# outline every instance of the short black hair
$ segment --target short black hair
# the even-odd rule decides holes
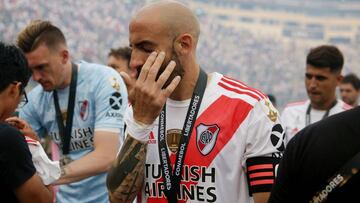
[[[108,57],[113,56],[116,58],[122,58],[128,61],[128,65],[129,64],[131,57],[131,48],[130,48],[126,46],[122,47],[116,48],[112,48],[108,54]]]
[[[11,83],[16,81],[21,83],[24,89],[28,82],[31,75],[30,69],[28,68],[28,64],[24,54],[19,48],[14,45],[9,45],[4,43],[0,41],[0,92],[6,89]]]
[[[351,84],[354,88],[354,89],[358,91],[359,89],[360,91],[360,79],[354,74],[349,74],[345,76],[344,77],[341,83],[344,84]]]
[[[307,56],[306,60],[306,64],[314,66],[316,68],[330,68],[331,73],[332,72],[341,72],[344,62],[344,58],[342,53],[336,46],[330,45],[322,45],[311,49]]]

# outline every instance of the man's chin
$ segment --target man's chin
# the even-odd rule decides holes
[[[55,88],[51,85],[47,83],[42,83],[44,84],[39,84],[42,86],[43,90],[49,92],[54,90]]]
[[[311,102],[314,103],[320,103],[321,102],[321,98],[320,95],[308,95]]]

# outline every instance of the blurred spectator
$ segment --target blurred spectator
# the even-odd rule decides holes
[[[56,197],[58,203],[66,202],[101,203],[109,202],[105,185],[106,171],[115,158],[119,147],[120,137],[124,125],[123,114],[127,105],[127,94],[125,86],[119,74],[114,70],[108,67],[83,61],[76,63],[72,62],[71,55],[64,35],[60,29],[47,21],[38,20],[30,23],[18,34],[17,44],[25,53],[34,80],[39,83],[29,94],[29,103],[20,110],[20,117],[27,121],[40,137],[47,135],[61,148],[61,177],[53,184],[60,185]]]
[[[344,59],[342,53],[337,47],[329,45],[324,45],[311,49],[307,56],[306,62],[305,85],[309,100],[289,104],[284,110],[282,114],[282,121],[285,127],[286,137],[285,141],[287,142],[300,130],[306,126],[334,114],[341,112],[350,108],[350,106],[341,101],[336,98],[336,89],[342,78],[341,71],[344,63]]]
[[[4,122],[15,110],[19,103],[26,104],[26,97],[25,88],[28,82],[30,75],[27,65],[26,59],[24,55],[19,49],[12,45],[6,45],[0,41],[0,129],[0,180],[1,202],[7,202],[11,203],[16,202],[47,202],[51,202],[52,198],[51,189],[45,187],[41,178],[37,175],[35,167],[32,161],[32,156],[23,134],[18,130]]]
[[[344,102],[354,107],[358,106],[359,105],[360,89],[360,79],[354,74],[348,74],[350,75],[346,75],[341,82],[340,86],[340,90],[341,98]]]
[[[121,72],[125,72],[131,77],[136,78],[137,76],[137,72],[134,70],[129,68],[129,64],[131,57],[131,49],[128,47],[120,47],[116,49],[111,49],[108,55],[108,66],[112,67],[113,68],[120,73]]]

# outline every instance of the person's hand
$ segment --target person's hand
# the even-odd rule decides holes
[[[150,54],[142,68],[138,78],[136,81],[132,80],[127,74],[122,73],[125,83],[128,85],[129,101],[132,105],[133,109],[133,113],[134,119],[138,122],[145,124],[152,124],[159,114],[167,99],[172,93],[180,82],[180,76],[176,76],[170,83],[167,87],[163,88],[164,85],[168,79],[174,69],[176,64],[174,61],[170,61],[167,65],[165,69],[156,81],[156,77],[165,57],[165,53],[161,52],[158,54],[154,52]]]
[[[4,121],[16,128],[25,136],[27,136],[35,140],[39,141],[39,139],[38,137],[29,124],[24,120],[17,117],[12,117],[8,118]]]
[[[125,84],[127,88],[128,93],[130,94],[130,93],[135,85],[136,79],[132,77],[127,73],[123,71],[121,72],[120,73],[120,74],[125,83]],[[129,104],[133,104],[133,102],[130,97],[130,95],[128,96]]]

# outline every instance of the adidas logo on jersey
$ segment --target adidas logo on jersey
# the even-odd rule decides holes
[[[151,130],[149,137],[148,144],[156,144],[157,143],[155,137],[154,138],[154,134]]]

